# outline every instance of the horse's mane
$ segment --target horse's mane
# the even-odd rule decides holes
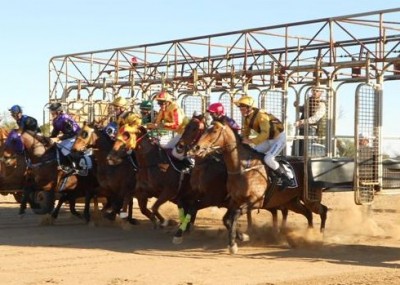
[[[36,139],[47,148],[53,146],[54,144],[49,137],[45,136],[42,134],[34,131],[28,130],[24,131]]]
[[[264,154],[257,151],[249,145],[243,143],[243,139],[236,130],[231,128],[231,126],[227,123],[222,122],[222,124],[230,128],[230,131],[231,129],[233,133],[237,142],[241,142],[240,143],[246,151],[247,151],[255,155],[261,159],[261,156],[262,158]]]

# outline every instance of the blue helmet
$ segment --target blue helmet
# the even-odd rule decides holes
[[[15,114],[22,113],[22,110],[21,106],[17,105],[13,105],[9,110],[12,114]]]

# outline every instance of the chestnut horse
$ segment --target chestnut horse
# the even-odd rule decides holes
[[[133,195],[136,183],[136,175],[137,167],[133,157],[128,155],[119,165],[113,166],[107,164],[107,156],[112,148],[114,142],[104,130],[94,125],[85,124],[81,129],[76,138],[71,150],[72,155],[75,159],[81,157],[87,149],[92,149],[95,165],[95,174],[100,186],[100,192],[97,194],[108,199],[106,207],[110,206],[112,211],[105,216],[113,221],[118,213],[119,214],[125,200],[130,205],[129,209],[128,220],[130,223],[135,224],[136,220],[132,218]]]
[[[191,217],[196,215],[198,210],[212,206],[227,208],[229,199],[226,187],[227,175],[226,167],[221,153],[215,152],[203,158],[195,157],[195,165],[191,174],[191,191],[187,193],[181,198],[181,202],[188,211],[185,211],[185,218],[182,218],[182,223],[175,234],[173,242],[177,244],[181,243],[183,239],[183,234],[192,221]],[[203,114],[195,114],[186,126],[181,138],[176,145],[177,153],[186,153],[194,147],[206,128],[206,121]],[[282,221],[281,228],[285,228],[288,214],[288,209],[281,207],[280,208],[268,208],[272,215],[273,227],[274,231],[278,233],[278,209],[282,211]],[[247,213],[247,224],[248,228],[252,228],[251,209]],[[243,233],[239,239],[245,239]],[[309,225],[313,222],[309,220]]]
[[[96,182],[94,181],[92,176],[82,177],[62,172],[59,168],[62,158],[57,148],[56,144],[50,143],[50,140],[35,132],[27,131],[20,133],[13,129],[10,133],[7,139],[4,152],[4,157],[10,157],[14,154],[23,154],[28,162],[28,167],[33,178],[33,182],[27,189],[25,186],[24,196],[21,202],[20,213],[24,213],[26,207],[26,203],[30,203],[32,208],[36,214],[46,214],[51,213],[52,218],[57,218],[60,209],[63,203],[69,201],[71,213],[76,216],[81,217],[75,208],[75,202],[76,198],[87,195],[88,191],[96,186]],[[56,208],[54,208],[54,204],[56,197],[56,194],[60,197]],[[85,218],[88,220],[87,210],[89,206],[85,204]]]
[[[159,226],[165,226],[167,222],[164,217],[160,214],[159,209],[161,205],[168,201],[179,203],[179,196],[190,188],[190,176],[186,171],[182,171],[185,167],[184,162],[174,161],[164,148],[163,149],[155,138],[150,137],[150,133],[142,126],[134,126],[124,125],[120,129],[113,147],[108,157],[109,163],[113,165],[119,164],[126,155],[129,150],[133,150],[136,156],[139,168],[138,167],[135,195],[137,199],[141,213],[151,220],[155,229]],[[148,199],[153,197],[157,198],[150,210],[147,207]]]
[[[321,204],[322,193],[322,189],[314,189],[319,195],[319,201],[310,203],[301,204],[300,200],[303,196],[303,162],[299,161],[291,161],[293,167],[298,178],[299,187],[291,189],[287,189],[283,191],[275,190],[276,186],[269,178],[269,173],[263,161],[263,154],[257,152],[247,145],[243,144],[240,137],[230,127],[219,122],[214,122],[212,127],[208,128],[197,143],[192,152],[198,157],[202,158],[219,150],[222,154],[227,170],[228,176],[226,185],[228,194],[230,198],[227,212],[223,218],[224,224],[228,230],[229,241],[228,245],[230,253],[236,253],[238,249],[236,241],[236,230],[238,217],[249,209],[261,209],[273,208],[282,206],[290,210],[308,217],[310,210],[320,215],[321,219],[321,233],[324,229],[327,215],[327,207]]]
[[[178,244],[183,241],[183,234],[186,230],[186,226],[190,226],[191,218],[196,216],[198,210],[205,208],[214,206],[227,208],[229,200],[226,186],[227,178],[227,172],[221,153],[213,153],[202,158],[198,157],[195,158],[195,165],[191,174],[191,191],[184,194],[181,198],[181,202],[185,210],[185,218],[182,219],[182,223],[174,236],[173,243]],[[206,128],[206,122],[203,114],[193,116],[186,126],[181,138],[178,142],[176,147],[177,151],[187,153],[198,141],[200,137],[204,132]],[[272,213],[273,219],[273,230],[278,233],[278,221],[277,208],[269,208],[268,210]],[[283,218],[281,227],[284,228],[286,223],[288,212],[287,208],[281,208]],[[247,218],[248,228],[252,227],[251,211],[248,211]],[[240,239],[244,239],[243,235]]]

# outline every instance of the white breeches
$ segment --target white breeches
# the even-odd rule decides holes
[[[255,146],[256,147],[253,148],[259,152],[265,153],[264,161],[271,169],[275,170],[279,168],[279,164],[276,160],[276,156],[279,155],[285,146],[286,142],[286,136],[285,132],[283,132],[279,134],[277,138],[269,140],[267,140]]]

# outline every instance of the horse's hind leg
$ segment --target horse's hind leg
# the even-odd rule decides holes
[[[319,215],[321,220],[320,232],[322,233],[324,232],[326,223],[328,208],[324,205],[318,201],[314,201],[316,202],[310,202],[306,203],[306,207],[312,211],[313,212]]]
[[[285,208],[281,208],[282,217],[281,230],[285,229],[287,224],[287,219],[289,210],[288,209],[284,207]]]
[[[300,214],[306,217],[308,224],[308,228],[313,228],[313,218],[311,210],[307,207],[301,203],[299,199],[295,198],[295,200],[293,200],[284,206],[287,208],[287,209],[299,214]]]

